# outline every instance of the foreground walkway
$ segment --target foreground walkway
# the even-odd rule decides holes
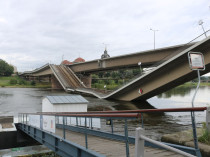
[[[126,157],[126,148],[125,143],[117,141],[106,139],[94,136],[88,135],[88,149],[89,149],[104,155],[108,157]],[[183,156],[170,151],[159,149],[149,147],[145,147],[145,157],[183,157]],[[70,131],[66,130],[66,139],[70,141],[78,144],[84,147],[85,147],[85,135],[83,134]],[[129,144],[130,152],[130,157],[134,157],[135,153],[135,145],[133,144]],[[63,135],[63,130],[61,129],[56,129],[56,134],[62,137]]]

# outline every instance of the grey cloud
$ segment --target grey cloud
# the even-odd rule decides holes
[[[48,62],[59,64],[63,54],[65,59],[72,60],[80,56],[87,60],[95,59],[100,57],[104,50],[104,43],[108,44],[108,51],[111,56],[115,56],[127,53],[131,53],[153,48],[153,33],[149,29],[150,27],[161,30],[157,34],[157,47],[163,47],[178,44],[189,41],[197,35],[203,32],[196,23],[200,18],[204,19],[206,29],[209,28],[210,21],[209,17],[210,11],[206,6],[207,0],[198,1],[196,0],[189,1],[183,0],[181,6],[179,1],[174,0],[168,1],[153,0],[143,1],[133,0],[135,1],[120,0],[118,1],[104,0],[99,1],[95,0],[86,1],[78,0],[45,0],[47,1],[37,0],[35,1],[21,0],[16,1],[8,0],[6,1],[0,1],[0,57],[10,62],[10,61],[20,69],[27,69],[36,68]]]

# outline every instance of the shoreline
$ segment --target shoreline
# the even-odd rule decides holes
[[[183,131],[170,134],[166,134],[161,137],[161,141],[164,142],[175,144],[181,145],[189,147],[194,147],[193,137],[192,133],[192,129],[188,130]],[[209,157],[210,155],[210,145],[205,144],[200,142],[198,142],[198,145],[201,153],[203,157]],[[201,128],[197,128],[197,135],[198,137],[202,135],[203,131],[203,129]]]

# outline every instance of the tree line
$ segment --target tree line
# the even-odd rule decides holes
[[[5,61],[1,59],[0,60],[0,76],[11,76],[12,73],[13,75],[14,70],[13,66],[10,65]]]

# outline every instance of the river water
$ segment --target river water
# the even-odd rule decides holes
[[[170,108],[191,107],[191,102],[193,95],[195,91],[195,87],[179,87],[171,90],[160,95],[148,99],[146,103],[136,102],[129,102],[115,101],[96,99],[98,98],[83,96],[89,101],[88,108],[89,111],[96,110],[136,110],[134,109]],[[30,112],[28,113],[37,112],[41,112],[41,106],[42,100],[45,96],[50,95],[62,95],[67,94],[63,91],[54,90],[31,88],[0,88],[0,116],[12,115],[17,117],[18,113],[25,112]],[[190,113],[185,113],[175,113],[153,114],[144,114],[144,123],[147,136],[151,138],[159,140],[163,134],[171,133],[191,128],[191,120]],[[210,102],[210,97],[209,95],[210,91],[210,87],[200,87],[197,95],[195,101],[195,106],[200,107],[209,106]],[[196,121],[198,126],[201,126],[202,122],[204,122],[206,113],[204,112],[196,112]],[[140,126],[139,122],[136,121],[129,123],[129,134],[134,136],[134,131],[136,127]],[[123,132],[123,124],[118,122],[115,126],[115,130]]]

